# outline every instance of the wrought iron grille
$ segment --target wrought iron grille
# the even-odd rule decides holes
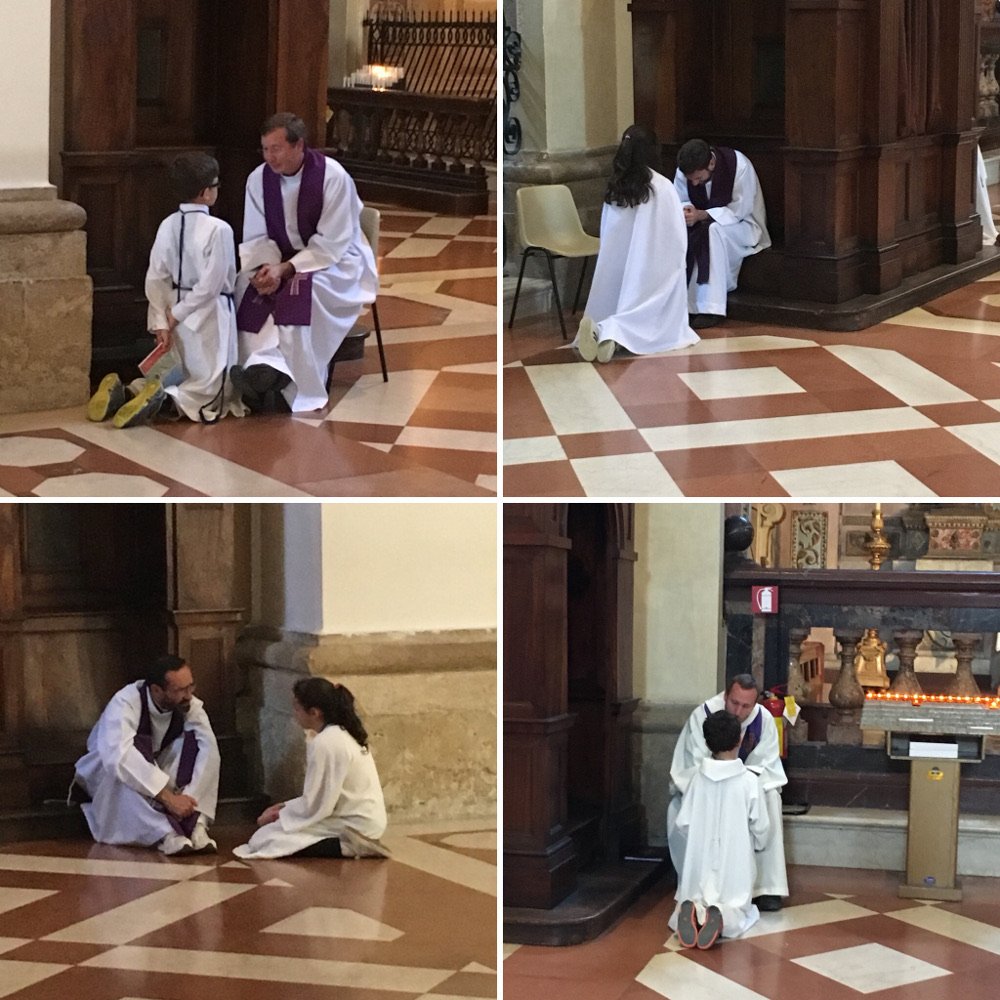
[[[521,35],[504,22],[504,129],[503,136],[504,152],[510,156],[520,151],[522,140],[521,120],[510,114],[511,105],[520,99],[520,91],[518,73],[521,66]]]

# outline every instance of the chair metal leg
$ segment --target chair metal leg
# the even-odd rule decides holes
[[[582,263],[580,275],[573,306],[572,315],[575,315],[578,309],[579,299],[587,268],[589,257],[584,257]]]
[[[373,301],[372,306],[372,315],[374,323],[381,366],[384,382],[388,382],[387,367],[379,319],[377,309],[377,303]]]
[[[555,272],[553,255],[547,250],[542,248],[543,253],[545,254],[548,265],[556,309],[559,319],[562,332],[562,336],[564,340],[568,339],[567,333],[558,292]]]
[[[522,283],[526,262],[532,248],[526,247],[522,251],[520,268],[508,326],[509,330],[513,327],[514,319]]]

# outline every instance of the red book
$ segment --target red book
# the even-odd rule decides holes
[[[167,351],[167,347],[162,343],[157,343],[151,352],[143,359],[138,364],[139,369],[143,376],[148,376],[151,370],[156,363]]]

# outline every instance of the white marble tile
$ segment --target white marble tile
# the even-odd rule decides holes
[[[463,430],[411,425],[404,427],[395,442],[395,446],[403,446],[481,452],[495,452],[497,445],[496,434],[492,432]]]
[[[415,369],[391,373],[389,383],[383,382],[381,375],[375,373],[362,376],[333,407],[326,419],[330,420],[405,426],[410,419],[439,373],[432,370]]]
[[[376,442],[360,442],[367,446],[386,453],[391,452],[393,445],[392,443]]]
[[[40,855],[0,854],[0,870],[110,877],[172,881],[184,881],[213,870],[212,866],[171,862],[165,859],[160,862],[141,862],[75,858]]]
[[[571,459],[571,465],[580,483],[588,497],[684,497],[683,493],[655,454],[650,451],[625,454]]]
[[[9,996],[66,970],[72,966],[59,964],[34,962],[28,962],[0,959],[0,997]]]
[[[482,488],[497,494],[498,488],[498,477],[494,475],[479,474],[476,478],[475,485]]]
[[[160,497],[165,495],[169,487],[146,476],[136,475],[90,472],[73,475],[48,478],[40,482],[31,492],[40,497]]]
[[[698,398],[703,400],[741,398],[751,396],[767,396],[798,393],[805,393],[805,389],[776,367],[719,369],[697,372],[680,373],[678,376]]]
[[[219,867],[223,868],[250,869],[251,867],[243,862],[237,861],[233,860],[220,865]]]
[[[869,490],[869,484],[877,483],[882,495],[906,497],[934,497],[938,495],[894,461],[885,460],[879,461],[774,471],[770,473],[792,497],[838,497],[859,495]]]
[[[83,454],[84,449],[75,443],[61,439],[27,436],[0,437],[0,466],[18,467],[22,468],[69,462]]]
[[[465,995],[426,993],[415,999],[418,1000],[483,1000],[483,996],[473,997]]]
[[[388,253],[383,256],[387,258],[398,259],[405,259],[435,257],[439,254],[448,246],[451,241],[416,237],[409,237],[399,244]]]
[[[491,330],[483,325],[462,324],[455,326],[439,325],[435,326],[400,328],[392,330],[383,330],[383,344],[405,344],[462,339],[480,336],[495,336],[495,328]],[[395,374],[391,368],[389,374],[391,383]]]
[[[140,466],[172,479],[178,479],[188,488],[213,497],[310,497],[306,493],[270,477],[260,474],[160,432],[151,427],[140,427],[124,430],[114,429],[105,424],[92,424],[83,421],[63,429],[134,462]]]
[[[525,370],[557,434],[601,432],[633,429],[635,425],[592,364],[578,363],[528,366]]]
[[[0,886],[0,913],[4,913],[32,903],[52,895],[56,895],[56,890],[47,890],[6,887]]]
[[[793,959],[794,963],[863,994],[869,994],[927,980],[951,975],[950,971],[877,943],[860,945]],[[948,992],[942,985],[942,997]]]
[[[833,345],[826,347],[827,351],[889,392],[905,403],[915,406],[974,401],[974,397],[965,392],[918,363],[894,350],[850,345]]]
[[[31,939],[0,937],[0,953],[10,951],[29,943],[31,943]]]
[[[639,431],[654,451],[683,450],[715,446],[857,435],[861,436],[903,430],[935,428],[938,424],[909,407],[813,414],[646,428]]]
[[[909,907],[898,911],[886,912],[886,916],[996,955],[1000,955],[1000,927],[992,926],[962,915],[934,907]]]
[[[0,496],[7,497],[15,497],[16,495],[0,488]]]
[[[294,888],[292,884],[278,878],[274,878],[262,883],[262,885],[271,887]]]
[[[458,832],[469,832],[489,829],[497,830],[497,816],[482,816],[477,818],[440,820],[440,821],[429,820],[411,823],[392,823],[390,828],[391,832],[403,837],[412,837],[433,836]]]
[[[462,848],[489,850],[497,851],[497,834],[495,830],[464,833],[457,833],[443,838],[442,842],[450,846]]]
[[[654,956],[636,977],[636,981],[659,995],[674,1000],[767,1000],[763,996],[718,973],[713,971],[680,953],[661,953]]]
[[[505,465],[515,465],[564,460],[567,456],[560,440],[556,435],[524,438],[515,438],[506,440],[503,445],[503,461]]]
[[[520,944],[507,943],[503,943],[502,950],[503,958],[505,959],[513,954],[522,947]]]
[[[254,889],[255,885],[205,882],[183,882],[154,892],[66,927],[45,937],[44,940],[111,945],[123,944]]]
[[[948,432],[961,440],[994,462],[1000,465],[1000,422],[989,422],[991,423],[971,424],[951,427],[947,427]]]
[[[420,272],[420,271],[394,273],[380,276],[380,285],[384,288],[395,288],[399,286],[405,286],[413,282],[420,282],[432,280],[439,284],[444,281],[466,278],[496,278],[496,269],[493,265],[489,267],[468,268],[445,271],[437,270]]]
[[[426,221],[415,230],[415,234],[423,236],[433,235],[440,236],[453,236],[462,232],[470,222],[468,218],[442,216],[434,216]]]
[[[496,970],[486,966],[478,962],[472,962],[458,970],[464,973],[478,973],[486,975],[496,975]]]
[[[478,859],[458,854],[421,840],[400,835],[390,827],[382,838],[382,842],[392,853],[394,861],[495,897],[497,893],[497,867]]]
[[[818,347],[817,341],[798,337],[780,337],[769,335],[750,335],[744,336],[734,335],[722,338],[704,339],[680,352],[667,352],[675,354],[681,353],[685,355],[704,355],[734,353],[747,353],[761,351],[787,350]],[[648,355],[651,357],[664,355]]]
[[[761,919],[742,936],[745,938],[752,938],[829,924],[847,920],[873,916],[876,912],[841,899],[831,899],[814,903],[785,906],[781,911],[761,913]]]
[[[276,982],[335,987],[352,987],[357,990],[385,990],[411,994],[432,990],[454,974],[452,970],[304,958],[299,956],[292,962],[288,957],[211,951],[126,946],[115,948],[84,961],[80,966],[250,980],[260,983]]]
[[[495,376],[497,372],[497,366],[495,362],[482,362],[462,365],[450,366],[446,366],[442,371],[451,372],[475,374],[480,374],[488,376]]]
[[[403,936],[403,931],[351,909],[328,907],[309,907],[262,929],[263,933],[298,935],[317,937],[342,938],[371,941],[393,941]]]
[[[884,321],[890,324],[979,334],[989,336],[1000,336],[1000,324],[991,321],[952,317],[938,316],[921,307],[913,309]]]

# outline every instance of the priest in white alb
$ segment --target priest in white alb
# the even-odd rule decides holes
[[[270,117],[261,128],[261,150],[265,161],[247,178],[239,274],[236,287],[239,364],[229,371],[234,387],[253,412],[316,410],[329,402],[326,388],[328,364],[365,307],[375,300],[378,284],[375,258],[360,228],[361,203],[351,178],[338,162],[307,146],[303,120],[288,112]]]
[[[739,758],[759,772],[770,829],[767,843],[756,856],[757,876],[754,888],[754,901],[761,911],[778,911],[788,893],[784,846],[780,789],[788,782],[780,760],[778,733],[773,716],[758,703],[759,689],[756,680],[749,674],[740,674],[730,679],[725,690],[694,709],[679,736],[674,752],[670,773],[670,797],[667,816],[667,836],[671,859],[677,872],[681,873],[687,844],[685,833],[677,826],[677,818],[686,791],[704,759],[712,756],[703,734],[704,720],[713,713],[724,710],[738,717],[741,727]]]
[[[194,696],[194,679],[190,668],[181,657],[169,655],[158,657],[143,680],[126,685],[112,697],[89,735],[86,754],[77,761],[71,797],[82,801],[82,808],[95,841],[108,844],[156,846],[167,855],[216,850],[216,845],[207,832],[216,812],[220,763],[217,743],[202,701]]]

